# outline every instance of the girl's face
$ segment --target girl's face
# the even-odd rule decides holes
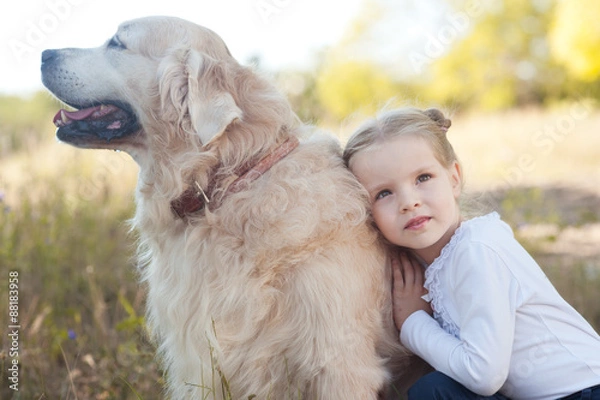
[[[413,135],[408,135],[391,139],[355,154],[349,163],[351,169],[363,186],[367,189],[372,207],[372,214],[378,228],[390,243],[411,249],[429,265],[436,258],[447,243],[460,223],[460,215],[457,200],[461,192],[461,172],[457,161],[448,168],[442,165],[435,156],[431,147],[424,138]]]

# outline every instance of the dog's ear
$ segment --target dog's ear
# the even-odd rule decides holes
[[[231,94],[218,84],[227,80],[225,68],[216,61],[205,54],[201,54],[195,51],[190,51],[188,58],[188,107],[192,126],[198,134],[203,145],[205,145],[222,134],[229,125],[235,120],[242,117],[242,113]]]
[[[203,146],[211,141],[220,136],[233,121],[241,117],[242,113],[231,94],[218,85],[226,80],[224,68],[215,60],[206,55],[193,50],[186,50],[172,54],[170,59],[165,61],[161,69],[160,85],[161,101],[166,113],[170,107],[177,115],[178,123],[186,130],[191,130],[198,135]]]

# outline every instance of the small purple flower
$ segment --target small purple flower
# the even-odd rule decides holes
[[[68,338],[72,340],[75,340],[77,336],[74,330],[73,329],[69,329],[68,332]]]
[[[0,203],[2,203],[3,202],[5,197],[5,193],[2,191],[0,191]]]

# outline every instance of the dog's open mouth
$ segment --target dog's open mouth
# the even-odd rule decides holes
[[[58,129],[57,136],[59,140],[77,145],[88,144],[100,142],[108,143],[115,139],[122,138],[138,131],[140,128],[137,118],[128,105],[116,103],[106,103],[108,104],[95,105],[88,107],[82,107],[75,111],[69,111],[62,109],[55,115],[53,122]]]

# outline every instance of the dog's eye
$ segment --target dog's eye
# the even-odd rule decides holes
[[[121,49],[126,49],[126,46],[121,42],[117,36],[113,36],[109,41],[107,45],[108,48]]]

